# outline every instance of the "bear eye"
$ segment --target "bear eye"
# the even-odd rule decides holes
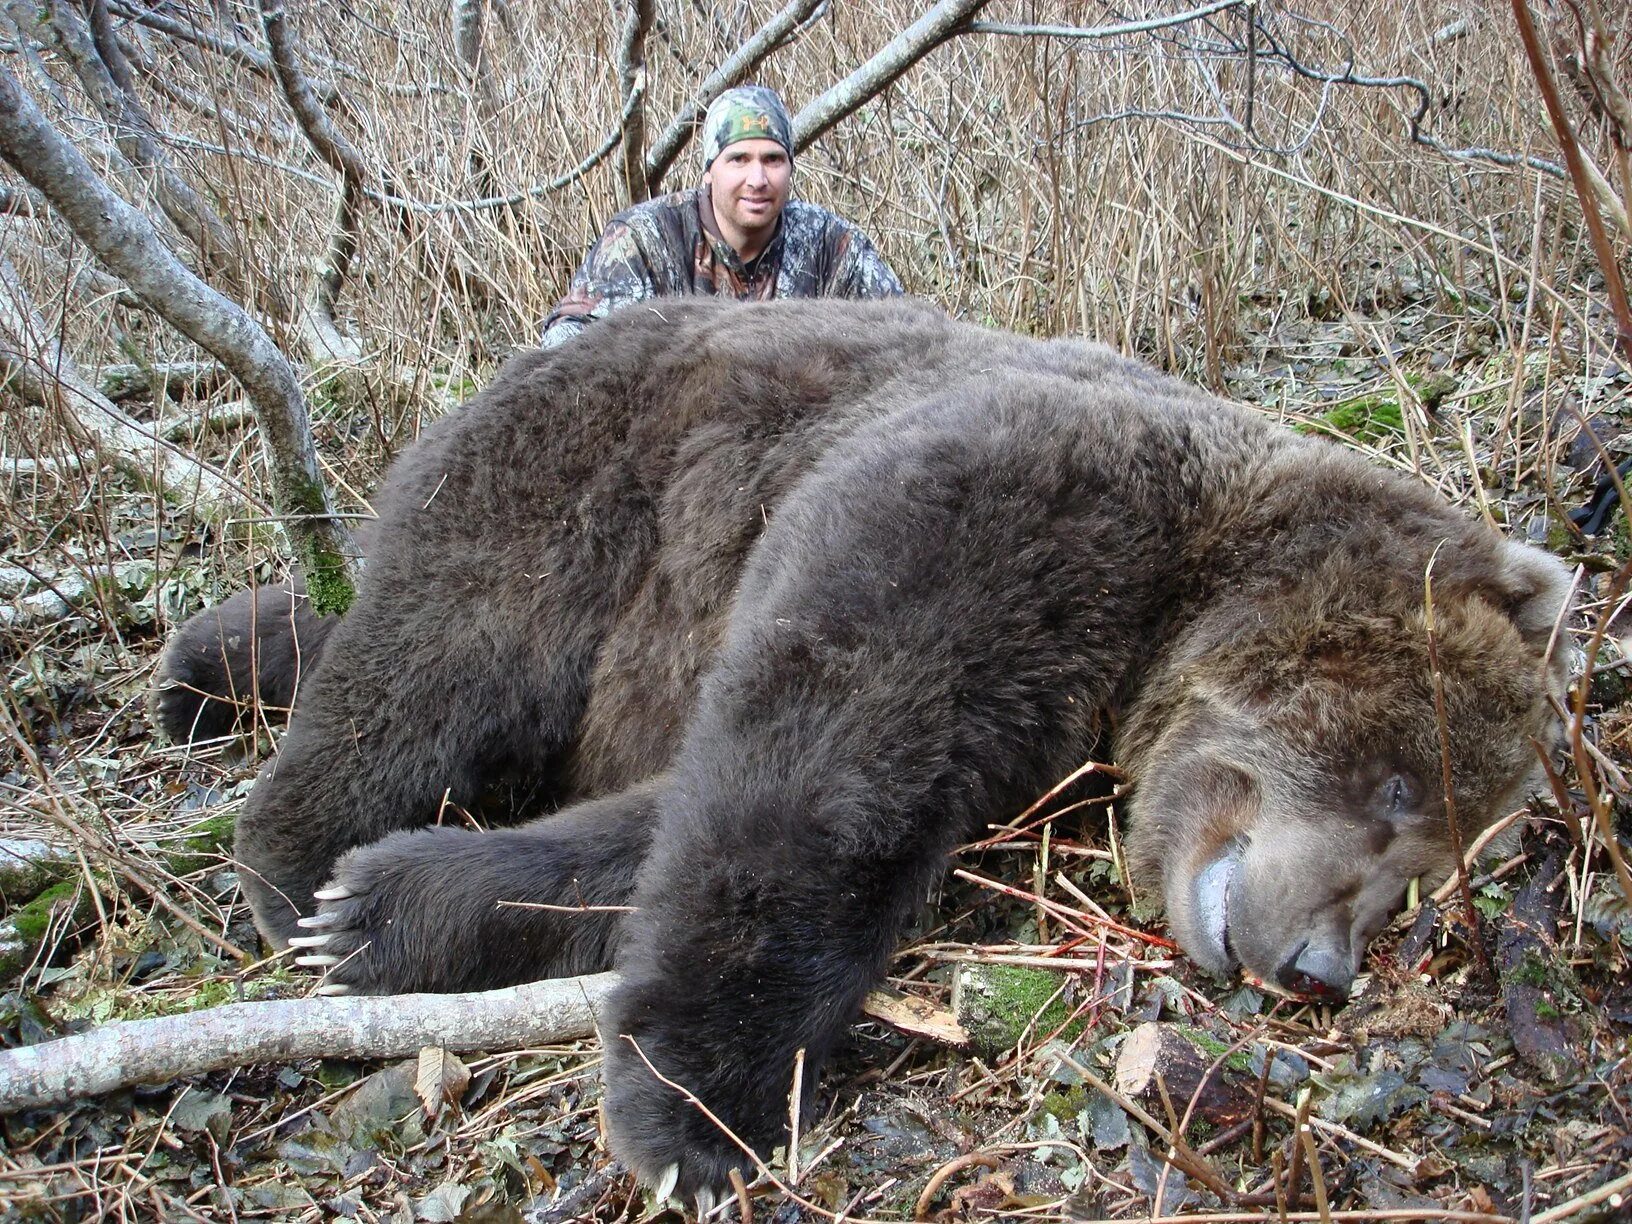
[[[1404,773],[1396,772],[1386,777],[1377,790],[1377,807],[1379,817],[1392,821],[1403,820],[1415,814],[1420,802],[1421,787],[1415,779]]]

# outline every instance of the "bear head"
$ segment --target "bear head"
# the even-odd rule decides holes
[[[1232,597],[1216,600],[1177,637],[1131,706],[1118,753],[1135,778],[1128,843],[1134,885],[1161,895],[1177,942],[1202,966],[1222,976],[1239,969],[1275,989],[1334,1000],[1346,997],[1370,940],[1397,911],[1413,877],[1445,878],[1455,867],[1448,800],[1465,844],[1519,804],[1558,725],[1552,702],[1566,684],[1565,648],[1552,640],[1570,591],[1570,574],[1560,561],[1536,549],[1465,531],[1432,556],[1432,569],[1409,547],[1392,567],[1339,552],[1316,561],[1307,575],[1242,586]]]

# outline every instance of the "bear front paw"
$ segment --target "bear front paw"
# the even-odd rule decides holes
[[[806,1078],[802,1099],[810,1105],[825,1039],[811,1042],[811,1056],[801,1063],[794,1055],[806,1036],[790,1021],[806,1009],[780,1010],[789,1000],[775,999],[761,1012],[729,983],[702,983],[697,974],[671,976],[660,973],[643,981],[640,968],[624,962],[625,981],[610,998],[602,1020],[606,1118],[610,1149],[647,1186],[690,1205],[728,1194],[733,1169],[750,1181],[786,1140],[794,1067],[802,1065]]]
[[[425,989],[427,959],[444,954],[416,933],[423,930],[413,879],[413,860],[384,844],[353,851],[337,863],[332,881],[313,894],[319,912],[299,920],[300,934],[287,941],[298,953],[295,963],[324,973],[318,994],[386,994]]]
[[[461,992],[493,989],[546,977],[605,969],[624,897],[613,881],[595,877],[581,885],[574,845],[542,829],[483,833],[439,828],[397,833],[347,854],[336,864],[331,881],[313,894],[319,912],[301,920],[293,945],[301,965],[325,971],[325,993]]]
[[[672,1198],[693,1208],[700,1217],[731,1192],[730,1175],[734,1169],[751,1182],[759,1164],[682,1091],[659,1080],[626,1036],[615,1038],[622,1051],[607,1050],[605,1109],[611,1150],[661,1202]]]

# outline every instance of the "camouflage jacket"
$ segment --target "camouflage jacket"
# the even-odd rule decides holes
[[[570,289],[546,320],[542,344],[551,348],[581,331],[585,324],[631,303],[659,296],[700,295],[729,296],[739,300],[822,297],[882,298],[902,295],[900,282],[867,237],[855,225],[818,206],[798,200],[786,203],[776,235],[758,257],[745,265],[718,232],[706,190],[696,188],[637,205],[614,216],[574,276]]]

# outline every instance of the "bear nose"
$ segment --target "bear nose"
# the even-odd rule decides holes
[[[1337,1002],[1347,998],[1353,978],[1349,956],[1329,945],[1307,941],[1297,947],[1276,972],[1276,980],[1282,987],[1297,995]]]

